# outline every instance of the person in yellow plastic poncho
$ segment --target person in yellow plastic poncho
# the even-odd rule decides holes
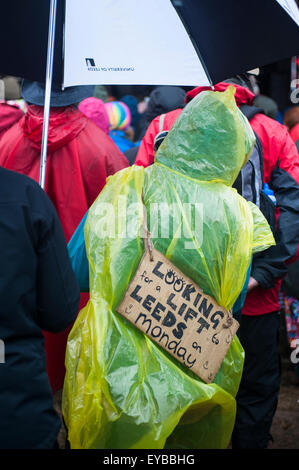
[[[241,378],[244,352],[236,335],[212,384],[206,384],[115,311],[118,306],[144,254],[142,202],[145,204],[154,247],[159,250],[184,273],[227,310],[231,309],[243,286],[253,253],[267,248],[275,243],[270,228],[258,208],[244,199],[231,187],[239,172],[250,156],[255,138],[248,121],[238,109],[234,99],[234,90],[231,86],[225,93],[205,91],[190,102],[178,118],[157,152],[154,164],[147,168],[132,166],[110,177],[105,187],[91,208],[85,226],[85,239],[90,272],[90,299],[86,307],[81,311],[69,336],[66,360],[66,376],[63,394],[63,413],[68,432],[68,438],[72,448],[123,449],[200,448],[227,448],[234,424],[236,410],[235,397]],[[201,208],[201,228],[197,231],[188,223],[187,206],[198,203]],[[152,208],[161,203],[169,207],[169,235],[165,234],[165,218],[153,215]],[[181,220],[185,232],[178,237],[176,220]]]

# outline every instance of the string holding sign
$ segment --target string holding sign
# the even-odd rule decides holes
[[[144,201],[143,193],[142,193],[143,213],[143,227],[142,225],[143,231],[143,235],[145,247],[149,252],[150,256],[150,261],[152,261],[154,260],[153,255],[153,245],[150,232],[149,233],[147,221],[147,216],[146,207]]]
[[[145,252],[133,279],[128,287],[122,300],[116,310],[150,338],[207,383],[212,382],[220,367],[239,325],[227,310],[217,304],[213,298],[205,294],[202,289],[183,273],[160,252],[154,248],[145,220],[144,224]]]

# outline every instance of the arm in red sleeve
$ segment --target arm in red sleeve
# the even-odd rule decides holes
[[[159,121],[160,117],[158,116],[151,122],[148,128],[144,137],[141,142],[137,155],[135,162],[136,165],[146,167],[150,165],[154,162],[154,150],[153,148],[154,144],[154,140],[156,136],[159,131]]]

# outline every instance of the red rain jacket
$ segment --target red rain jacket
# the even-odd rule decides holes
[[[264,179],[274,191],[277,201],[277,217],[275,238],[277,245],[269,249],[254,260],[251,275],[259,282],[260,286],[251,291],[246,298],[242,313],[246,315],[260,315],[280,310],[279,295],[281,280],[286,273],[286,264],[294,258],[298,252],[299,236],[299,158],[297,150],[289,135],[286,127],[262,114],[256,114],[249,123],[261,140],[264,158]],[[159,132],[159,125],[160,117],[156,117],[151,123],[140,146],[136,159],[136,165],[149,166],[154,160],[153,142],[155,137]],[[244,104],[252,105],[255,95],[248,89],[234,84],[236,90],[235,97],[238,107]],[[165,115],[163,130],[169,130],[182,110],[175,110]],[[211,90],[211,87],[198,87],[187,93],[186,99],[187,103],[200,92],[206,90]],[[214,86],[214,91],[223,91],[230,85],[226,83],[220,83]]]
[[[109,137],[91,121],[72,105],[64,108],[52,108],[50,113],[49,126],[48,151],[45,190],[51,199],[57,211],[62,224],[67,242],[68,242],[87,210],[94,201],[104,186],[108,176],[128,166],[128,161]],[[20,121],[7,131],[0,141],[0,166],[25,174],[37,181],[39,180],[40,160],[43,119],[43,108],[32,104],[28,109],[26,114]],[[45,339],[47,359],[47,368],[53,393],[62,387],[65,373],[64,362],[66,343],[70,328],[64,332],[57,335],[45,332]],[[88,299],[88,294],[81,294],[80,309],[84,306]]]

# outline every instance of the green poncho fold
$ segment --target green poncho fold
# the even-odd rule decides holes
[[[69,336],[66,359],[66,375],[63,394],[63,412],[72,448],[92,448],[99,449],[224,448],[228,446],[234,424],[236,409],[235,397],[241,378],[244,354],[240,341],[235,337],[212,384],[206,384],[116,312],[118,306],[144,254],[143,228],[143,201],[154,246],[159,250],[209,295],[229,311],[242,289],[253,253],[265,249],[274,244],[272,233],[265,219],[257,207],[246,202],[231,186],[243,165],[248,160],[255,138],[249,124],[235,104],[233,87],[224,92],[202,92],[187,105],[160,147],[154,164],[146,169],[135,166],[123,170],[109,178],[105,187],[91,208],[85,226],[85,237],[90,269],[90,301],[80,313]]]

